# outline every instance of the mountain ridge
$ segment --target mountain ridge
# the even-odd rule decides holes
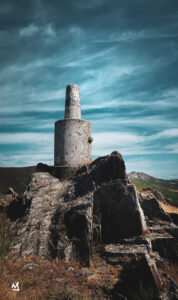
[[[27,167],[0,167],[0,194],[6,194],[8,191],[9,187],[12,187],[16,192],[21,194],[22,193],[25,191],[26,187],[30,181],[32,173],[35,172],[36,168],[36,166],[29,166]]]
[[[143,172],[139,172],[133,171],[127,174],[130,179],[142,180],[141,181],[149,182],[153,184],[160,185],[167,188],[176,189],[174,190],[178,189],[178,179],[161,179],[147,174]]]

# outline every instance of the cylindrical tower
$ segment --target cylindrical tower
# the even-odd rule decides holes
[[[92,159],[91,154],[91,140],[92,142],[91,133],[91,127],[90,122],[81,119],[80,96],[79,86],[75,85],[68,85],[66,88],[65,116],[65,120],[60,120],[55,122],[55,142],[54,165],[57,167],[78,167],[85,164],[89,163]]]

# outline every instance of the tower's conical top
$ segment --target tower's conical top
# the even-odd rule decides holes
[[[80,98],[80,90],[79,86],[74,84],[69,84],[71,85],[67,85],[66,89],[66,93],[65,110],[65,119],[81,119],[81,115]]]

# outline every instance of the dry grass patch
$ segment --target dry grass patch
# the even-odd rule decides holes
[[[174,213],[178,214],[178,207],[166,204],[160,201],[159,202],[160,206],[162,207],[165,212],[170,213]]]
[[[165,270],[168,275],[178,284],[178,262],[171,263],[169,262],[170,263],[167,262],[165,266]]]
[[[8,253],[10,245],[16,233],[15,230],[12,230],[11,224],[4,213],[0,213],[0,259],[4,259],[2,258]]]
[[[80,264],[75,261],[71,261],[67,262],[59,259],[51,260],[44,259],[37,257],[30,257],[25,259],[21,258],[15,258],[11,255],[2,261],[0,267],[0,280],[1,284],[0,295],[1,300],[55,300],[88,300],[93,298],[93,295],[97,295],[99,299],[105,300],[110,299],[105,291],[111,289],[118,280],[118,275],[122,267],[109,265],[95,253],[90,267],[86,268],[80,266]],[[19,282],[20,292],[13,291],[11,287],[14,282]]]

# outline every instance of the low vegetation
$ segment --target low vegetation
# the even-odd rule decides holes
[[[176,282],[177,285],[178,283],[178,262],[168,262],[168,260],[165,264],[165,273],[170,277]]]
[[[90,300],[95,298],[105,300],[110,299],[110,297],[107,293],[108,290],[112,289],[118,279],[118,275],[121,269],[121,266],[113,266],[106,263],[94,249],[94,255],[90,267],[83,267],[75,261],[66,261],[58,259],[43,259],[38,257],[16,258],[10,254],[0,263],[0,283],[1,281],[0,296],[0,300],[78,300]],[[14,282],[19,282],[19,287],[20,291],[13,291],[11,287]]]
[[[7,219],[5,214],[4,213],[0,213],[0,260],[1,260],[8,254],[9,250],[10,244],[13,238],[15,233],[10,229],[10,221]]]

